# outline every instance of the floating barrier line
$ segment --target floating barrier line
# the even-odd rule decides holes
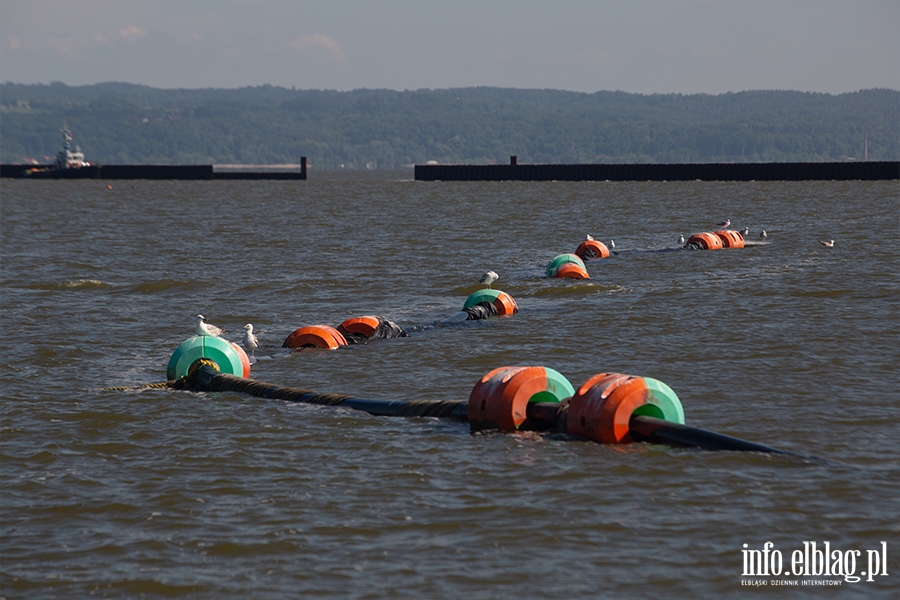
[[[223,392],[232,391],[269,399],[277,399],[295,402],[351,408],[379,416],[424,417],[451,418],[466,421],[468,417],[468,401],[385,401],[362,399],[340,394],[322,394],[309,390],[283,387],[218,372],[213,367],[203,365],[192,374],[175,382],[172,387],[207,392]]]
[[[737,438],[648,416],[634,415],[629,419],[629,432],[632,438],[636,441],[695,447],[709,450],[750,451],[788,455],[793,455],[791,453]]]
[[[262,398],[349,408],[377,416],[446,418],[462,421],[469,421],[469,401],[391,401],[363,399],[340,394],[322,394],[309,390],[284,387],[219,372],[211,365],[202,365],[191,374],[169,383],[169,387],[205,392],[236,392]],[[629,433],[634,441],[724,451],[748,451],[810,458],[737,438],[645,415],[633,414],[629,421]],[[521,429],[567,433],[568,401],[558,402],[531,402],[526,405],[527,425]]]
[[[749,451],[799,456],[795,454],[737,438],[645,415],[633,414],[629,420],[629,433],[634,441],[661,444],[694,447],[708,450],[729,451]],[[533,424],[562,433],[567,433],[566,423],[569,406],[567,402],[559,403],[529,403],[528,408],[528,418]]]
[[[782,455],[814,462],[825,465],[836,465],[833,461],[814,456],[803,455],[770,447],[738,438],[643,415],[634,414],[630,419],[629,424],[630,433],[634,441],[693,447],[716,451],[748,451]]]

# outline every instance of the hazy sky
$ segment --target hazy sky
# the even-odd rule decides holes
[[[900,0],[361,0],[0,0],[0,80],[21,83],[63,82],[72,86],[117,80],[164,88],[233,88],[266,84],[303,89],[389,88],[394,90],[480,86],[559,89],[588,92],[615,90],[642,93],[720,93],[745,90],[778,89],[838,93],[878,87],[900,89]]]

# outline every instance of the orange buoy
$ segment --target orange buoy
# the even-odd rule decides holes
[[[347,345],[347,342],[343,335],[336,329],[327,325],[314,325],[299,328],[290,334],[285,340],[282,347],[295,349],[299,349],[305,347],[316,347],[330,349],[335,349],[340,346]]]
[[[737,230],[726,230],[728,229],[716,231],[715,233],[721,240],[724,248],[744,248],[744,238]]]
[[[492,302],[492,303],[497,310],[498,316],[511,315],[519,311],[519,309],[517,304],[513,297],[504,292],[500,292]]]
[[[584,263],[582,259],[576,255],[571,253],[559,254],[547,265],[546,272],[547,277],[554,277],[556,272],[560,267],[562,265],[568,263],[574,263],[580,265],[583,269]]]
[[[243,348],[237,344],[231,341],[231,346],[234,348],[238,355],[243,369],[242,377],[249,378],[251,369],[249,358]]]
[[[721,238],[716,234],[709,232],[700,232],[692,235],[687,241],[687,245],[693,245],[705,250],[715,250],[723,248],[723,243]]]
[[[472,390],[468,403],[468,419],[473,429],[497,428],[503,431],[516,431],[527,421],[527,407],[530,402],[558,402],[574,394],[574,389],[566,378],[553,369],[541,366],[507,366],[495,369],[484,375]]]
[[[629,432],[629,422],[633,414],[648,416],[684,424],[683,408],[676,394],[664,383],[654,379],[615,373],[601,373],[590,378],[579,388],[570,400],[566,423],[566,432],[585,436],[597,442],[608,444],[632,442]]]
[[[344,336],[356,335],[360,335],[367,338],[373,334],[380,324],[380,319],[376,316],[367,315],[348,319],[342,322],[336,329]]]
[[[576,263],[565,263],[555,270],[553,277],[558,278],[583,279],[590,279],[590,277],[586,270],[583,266]]]
[[[510,315],[518,312],[518,306],[515,300],[507,293],[496,289],[483,289],[475,292],[468,297],[464,303],[463,310],[470,308],[478,304],[487,302],[493,305],[497,312],[498,316]]]
[[[601,242],[594,240],[586,240],[579,245],[575,252],[578,257],[583,259],[595,257],[598,258],[605,258],[610,256],[610,252],[606,245]]]

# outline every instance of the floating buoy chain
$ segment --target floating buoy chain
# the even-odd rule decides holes
[[[473,389],[469,402],[469,417],[472,430],[495,428],[505,432],[528,429],[547,430],[579,436],[604,444],[617,444],[637,441],[694,447],[712,450],[745,451],[797,455],[745,440],[684,425],[684,415],[681,403],[674,391],[663,382],[650,378],[614,373],[601,373],[589,378],[575,393],[560,399],[571,387],[562,375],[546,367],[501,367],[485,375]]]
[[[590,378],[576,391],[566,378],[553,369],[538,366],[501,367],[486,374],[475,386],[467,401],[388,401],[361,399],[339,394],[320,394],[310,390],[281,387],[216,371],[211,365],[200,365],[191,377],[184,377],[180,381],[192,383],[191,390],[209,392],[231,391],[264,398],[350,408],[381,416],[450,418],[469,422],[472,430],[498,429],[507,432],[526,430],[551,431],[588,439],[605,444],[617,444],[638,441],[721,450],[792,454],[763,445],[684,425],[684,416],[680,401],[671,388],[656,379],[613,373],[601,373]]]
[[[312,347],[335,349],[342,346],[365,343],[371,340],[404,337],[410,337],[400,326],[383,317],[367,315],[346,320],[336,327],[321,324],[301,327],[295,330],[284,340],[282,347],[297,350]]]
[[[702,232],[691,235],[683,247],[690,250],[716,250],[726,248],[745,248],[743,236],[737,231],[724,229],[713,232]]]

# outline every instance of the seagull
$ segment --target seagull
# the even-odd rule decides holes
[[[684,246],[685,244],[685,239],[683,235],[683,234],[679,236],[678,244],[681,246]]]
[[[749,229],[748,227],[744,227],[740,232],[743,237],[745,237],[749,235]]]
[[[248,323],[243,327],[246,331],[246,332],[242,341],[244,347],[253,355],[255,351],[259,346],[258,338],[253,332],[253,325]]]
[[[611,249],[615,249],[616,246],[614,240],[610,240],[609,247]]]
[[[731,223],[730,218],[727,218],[723,221],[718,223],[717,226],[720,227],[725,228],[729,227]]]
[[[760,233],[760,237],[761,239],[765,239],[767,238],[767,234],[765,230],[762,230]]]
[[[834,246],[834,240],[818,240],[818,242],[824,246],[828,247],[830,248]]]
[[[205,318],[202,314],[198,314],[195,319],[195,330],[197,335],[218,337],[225,331],[222,329],[206,322]]]
[[[586,241],[594,241],[594,238],[589,234],[587,234],[586,237]]]
[[[498,274],[493,271],[486,271],[482,276],[478,282],[482,284],[486,284],[489,289],[492,283],[498,280],[499,278]]]

